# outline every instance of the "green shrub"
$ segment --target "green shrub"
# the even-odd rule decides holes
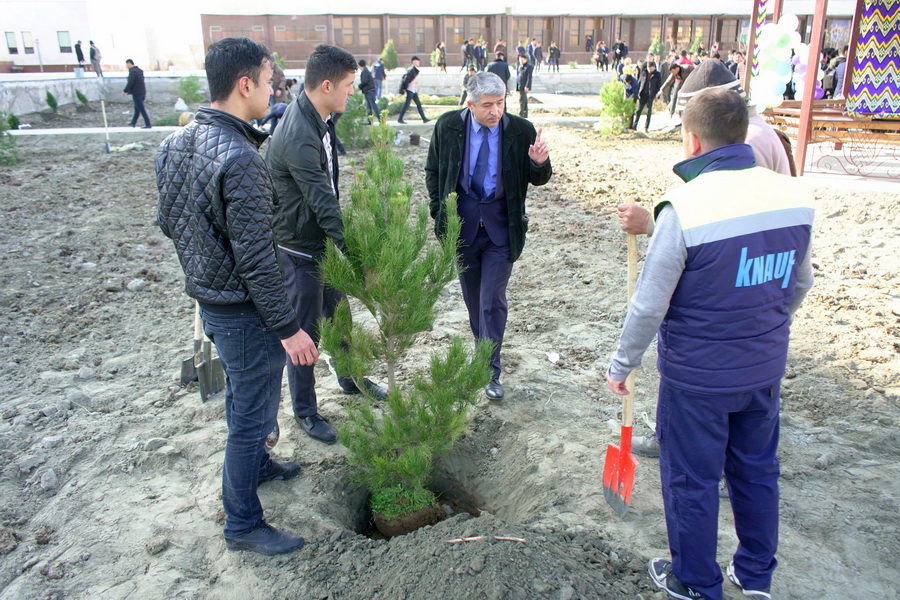
[[[376,103],[379,109],[379,111],[383,111],[388,108],[389,101],[388,100],[386,96],[381,96],[376,102]]]
[[[664,50],[664,47],[659,36],[654,37],[648,50],[648,53],[657,54],[662,54]]]
[[[697,35],[694,40],[690,48],[690,52],[696,54],[699,50],[700,46],[702,42],[702,39],[700,35]]]
[[[382,62],[386,71],[389,71],[395,69],[399,66],[399,61],[397,53],[394,47],[393,39],[388,39],[385,45],[380,56]]]
[[[8,128],[12,130],[18,130],[20,125],[20,121],[18,117],[11,113],[9,113],[6,118],[8,124]]]
[[[153,126],[179,126],[180,113],[177,112],[160,118],[153,122]]]
[[[180,97],[187,105],[196,104],[204,100],[204,95],[201,90],[201,84],[198,76],[194,75],[181,78],[179,84],[178,93]]]
[[[58,104],[57,100],[53,94],[49,90],[46,93],[46,101],[48,105],[54,112],[58,112]]]
[[[344,112],[336,124],[336,134],[346,148],[358,149],[366,147],[370,144],[369,123],[366,112],[365,99],[361,94],[355,94],[350,99]]]
[[[577,62],[575,61],[570,61],[568,64],[571,69],[576,69],[577,67]]]
[[[4,113],[0,113],[0,165],[11,166],[18,163],[18,153],[15,139],[7,130],[11,122],[12,115],[8,115]]]
[[[75,90],[75,94],[79,102],[83,103],[82,104],[87,106],[89,102],[88,98],[79,90]]]
[[[458,105],[459,97],[455,96],[444,96],[420,95],[420,100],[423,105],[453,106]]]
[[[275,64],[283,70],[287,68],[287,60],[276,52],[275,51],[272,55],[274,59]]]
[[[438,48],[435,48],[431,53],[429,57],[429,65],[435,67],[437,66],[440,59],[440,52]]]
[[[601,116],[601,133],[620,133],[630,127],[635,109],[635,103],[630,99],[624,98],[625,87],[622,82],[614,80],[606,83],[600,90]]]
[[[399,95],[394,97],[393,101],[390,101],[387,107],[388,111],[388,115],[392,116],[399,115],[402,109],[402,107],[405,101],[405,96]]]

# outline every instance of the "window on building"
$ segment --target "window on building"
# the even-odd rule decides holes
[[[294,25],[290,26],[274,26],[275,41],[314,41],[323,42],[327,41],[327,28],[323,25]]]
[[[71,40],[70,32],[66,31],[57,31],[59,49],[61,53],[72,53],[73,51]]]
[[[5,32],[7,48],[8,48],[8,54],[18,54],[18,48],[15,33],[13,32]]]
[[[454,45],[461,46],[466,40],[463,17],[446,17],[446,45],[452,48]]]
[[[851,21],[848,19],[827,19],[825,29],[823,43],[823,48],[834,48],[839,50],[845,45],[849,44]]]
[[[412,43],[413,19],[408,17],[397,19],[398,23],[397,34],[397,43],[401,45],[407,46]]]
[[[333,26],[336,45],[343,47],[354,45],[354,30],[353,17],[333,17]]]
[[[720,44],[720,54],[723,50],[726,52],[732,49],[739,49],[740,45],[740,21],[735,19],[719,20],[719,32],[717,38]]]
[[[594,45],[601,41],[608,41],[603,37],[605,36],[604,29],[604,20],[601,18],[595,18],[591,19],[587,19],[585,25],[585,35],[592,35],[593,37]],[[582,45],[583,43],[583,37],[582,39]]]
[[[367,48],[374,52],[379,51],[382,37],[381,32],[381,19],[370,17],[358,17],[358,42],[359,46]]]
[[[483,38],[486,42],[489,33],[488,28],[487,19],[480,17],[468,17],[466,30],[468,38],[474,38],[476,42]]]
[[[35,54],[35,48],[34,39],[32,33],[23,31],[21,32],[23,44],[23,49],[25,54]]]
[[[527,46],[530,41],[531,36],[530,21],[528,18],[513,18],[512,33],[513,39],[508,42],[514,47],[515,47],[522,43]]]
[[[255,25],[251,26],[245,25],[231,25],[233,26],[215,27],[211,27],[211,39],[216,40],[228,37],[245,37],[260,42],[265,42],[265,35],[264,26],[260,25]],[[214,29],[216,30],[213,36]]]
[[[572,51],[576,51],[584,46],[584,40],[581,36],[579,27],[580,25],[580,20],[576,18],[566,18],[564,23],[567,39],[566,50]]]

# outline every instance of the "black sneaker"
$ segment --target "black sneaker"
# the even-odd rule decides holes
[[[312,438],[327,444],[334,444],[337,438],[336,434],[330,424],[326,421],[318,414],[316,414],[306,417],[296,417],[297,421],[306,433]]]
[[[266,472],[260,474],[258,481],[258,485],[271,481],[283,481],[291,479],[299,475],[301,471],[301,467],[298,463],[291,461],[278,461],[270,460]]]
[[[734,568],[734,562],[731,561],[726,570],[727,576],[732,583],[741,588],[744,596],[757,600],[771,600],[770,588],[766,588],[765,590],[752,590],[744,588],[736,576]]]
[[[382,386],[378,385],[365,377],[363,381],[365,390],[376,400],[385,400],[388,395],[388,390]],[[338,381],[344,395],[356,395],[361,393],[360,389],[352,379],[348,378],[339,378]]]
[[[700,593],[681,583],[672,571],[672,565],[670,561],[662,558],[654,558],[649,561],[648,569],[649,573],[655,584],[666,592],[672,597],[682,600],[701,600],[703,597]]]
[[[246,550],[270,556],[287,553],[300,549],[305,545],[305,541],[302,537],[279,530],[260,520],[258,525],[250,532],[242,536],[234,538],[226,538],[226,545],[229,551],[241,551]]]

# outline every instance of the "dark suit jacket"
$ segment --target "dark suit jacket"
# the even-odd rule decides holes
[[[523,91],[526,89],[531,89],[532,85],[532,77],[534,66],[526,62],[524,65],[519,65],[517,73],[516,87],[517,91]]]
[[[497,75],[503,80],[504,84],[508,82],[510,75],[509,64],[504,60],[498,59],[488,65],[487,69],[488,71]]]
[[[527,228],[525,205],[528,184],[543,185],[550,179],[552,172],[550,160],[539,166],[534,164],[528,155],[528,149],[536,138],[536,131],[533,125],[525,119],[506,113],[502,119],[503,134],[501,144],[502,169],[499,174],[502,178],[509,222],[510,261],[515,261],[521,254],[524,247]],[[466,151],[466,119],[468,108],[446,113],[439,118],[434,129],[425,168],[427,187],[430,199],[430,213],[435,222],[435,233],[442,236],[446,226],[446,197],[456,190]]]

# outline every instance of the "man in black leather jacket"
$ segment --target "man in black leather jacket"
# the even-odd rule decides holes
[[[284,288],[284,278],[276,259],[272,227],[273,210],[271,181],[258,147],[267,138],[246,121],[264,118],[272,91],[270,83],[273,60],[264,46],[246,38],[225,38],[210,46],[205,62],[211,97],[211,108],[201,108],[192,124],[166,138],[155,157],[159,193],[158,220],[163,233],[172,240],[186,276],[185,291],[198,301],[205,334],[215,343],[227,377],[225,399],[228,434],[224,456],[222,496],[226,517],[224,533],[229,550],[249,550],[269,555],[293,551],[303,546],[303,538],[273,528],[266,523],[256,489],[261,482],[289,479],[301,471],[298,463],[272,461],[265,449],[265,438],[275,425],[286,353],[294,364],[314,365],[318,356],[315,345],[299,324]]]
[[[284,270],[286,288],[302,328],[318,343],[317,323],[321,317],[330,318],[343,294],[323,283],[318,263],[329,237],[341,249],[344,245],[338,187],[338,151],[332,115],[343,113],[353,90],[357,64],[352,55],[341,48],[322,44],[315,49],[307,62],[304,89],[288,107],[269,145],[266,157],[276,192],[276,218],[275,233],[279,262]],[[287,368],[294,415],[300,426],[313,439],[330,444],[336,441],[335,431],[318,413],[313,366],[295,365]],[[353,379],[338,377],[339,384],[345,394],[354,394],[360,391]],[[364,379],[364,387],[376,396],[386,396],[385,389]]]

